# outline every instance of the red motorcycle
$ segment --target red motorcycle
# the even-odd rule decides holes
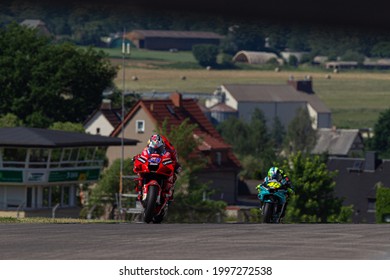
[[[168,210],[168,198],[169,190],[167,187],[168,179],[174,175],[174,167],[172,159],[164,155],[154,154],[150,154],[148,158],[144,155],[139,155],[134,158],[134,172],[139,176],[134,180],[138,181],[137,187],[140,192],[139,198],[144,209],[143,218],[145,223],[161,223]]]

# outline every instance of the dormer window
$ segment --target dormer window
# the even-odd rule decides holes
[[[136,133],[144,133],[145,131],[145,121],[143,120],[136,120]]]

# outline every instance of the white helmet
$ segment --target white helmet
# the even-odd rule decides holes
[[[164,142],[160,136],[161,135],[156,134],[151,136],[148,142],[148,150],[150,154],[156,153],[158,154],[162,154],[165,150],[165,146]]]

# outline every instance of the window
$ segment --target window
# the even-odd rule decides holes
[[[376,212],[376,199],[374,198],[368,198],[367,211],[368,212]]]
[[[29,152],[29,162],[30,160],[29,167],[32,168],[45,168],[47,164],[48,160],[49,151],[48,149],[44,149],[32,148]]]
[[[56,148],[51,150],[50,167],[53,168],[59,167],[60,165],[59,163],[61,159],[62,149]]]
[[[75,166],[79,155],[79,149],[77,148],[64,148],[63,150],[61,167],[71,167]]]
[[[139,133],[144,133],[145,129],[145,121],[143,120],[137,120],[136,123],[136,132]]]
[[[222,160],[222,156],[221,152],[216,152],[216,161],[217,165],[219,165],[220,167]]]
[[[27,149],[21,148],[4,148],[2,152],[2,155],[3,167],[23,167],[25,164],[27,152]]]

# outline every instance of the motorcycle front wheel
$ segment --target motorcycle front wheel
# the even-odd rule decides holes
[[[266,202],[263,207],[262,218],[262,223],[271,223],[272,221],[274,207],[273,206],[271,203]]]
[[[156,203],[158,192],[158,187],[153,185],[149,186],[149,187],[145,205],[144,214],[144,222],[149,223],[153,220],[155,208],[156,208]]]
[[[164,218],[167,214],[168,208],[166,205],[164,209],[163,208],[160,214],[153,217],[153,223],[158,224],[162,223],[162,222]]]

